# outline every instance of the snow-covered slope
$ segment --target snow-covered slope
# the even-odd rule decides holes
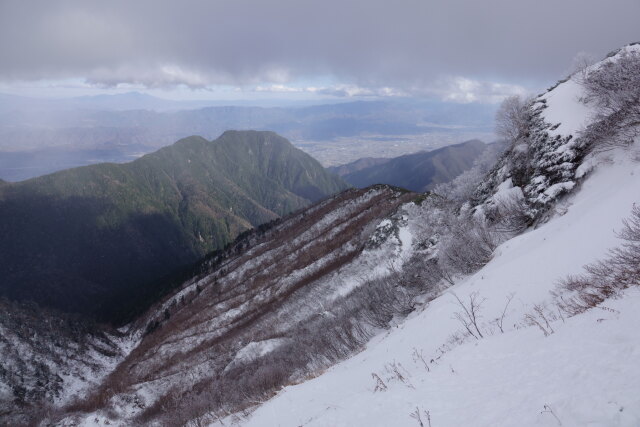
[[[570,274],[580,273],[583,265],[603,257],[609,248],[619,245],[615,233],[640,197],[640,163],[628,158],[633,151],[621,150],[611,160],[603,160],[578,193],[564,201],[551,221],[504,243],[495,252],[494,259],[478,272],[453,286],[406,322],[373,340],[363,352],[310,381],[286,388],[238,424],[249,426],[390,426],[419,426],[418,420],[410,415],[418,409],[425,427],[429,413],[432,426],[558,426],[640,426],[640,329],[640,290],[628,290],[623,297],[574,317],[566,318],[554,308],[551,293],[559,280]],[[466,303],[474,292],[482,301],[480,326],[484,339],[462,338],[463,327],[455,318],[455,313],[463,311],[454,294]],[[547,328],[545,321],[536,312],[536,306],[542,307],[553,333],[547,336],[527,319],[527,315],[535,316]],[[502,333],[493,321],[501,317],[509,297]],[[386,389],[376,391],[377,377],[383,382]]]
[[[372,339],[362,352],[309,381],[282,389],[274,398],[248,412],[221,419],[215,425],[234,423],[245,426],[460,426],[640,426],[640,341],[639,316],[640,291],[634,286],[577,315],[561,309],[564,297],[570,296],[560,283],[570,275],[582,274],[584,265],[606,258],[610,249],[622,245],[616,233],[640,199],[640,138],[627,147],[594,151],[592,135],[583,131],[604,117],[592,103],[585,103],[583,75],[573,75],[534,100],[529,106],[527,136],[515,142],[480,186],[474,198],[462,208],[479,220],[497,223],[509,215],[520,215],[517,225],[529,224],[524,232],[518,233],[510,220],[504,237],[513,236],[494,249],[490,261],[471,275],[455,277],[451,286],[396,327]],[[590,68],[596,69],[638,50],[638,45],[630,45]]]
[[[130,351],[136,344],[136,338],[118,330],[86,321],[80,321],[78,317],[45,310],[33,304],[10,302],[0,299],[0,425],[14,425],[31,424],[39,420],[51,407],[65,404],[86,394],[87,390],[97,385]]]

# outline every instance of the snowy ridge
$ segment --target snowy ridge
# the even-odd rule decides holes
[[[532,222],[536,222],[542,218],[559,197],[570,192],[591,168],[589,135],[584,135],[585,128],[592,123],[596,115],[595,106],[585,101],[584,74],[576,73],[561,81],[546,92],[533,99],[528,108],[528,124],[525,138],[513,142],[512,146],[497,164],[488,179],[479,186],[473,201],[474,208],[489,212],[498,208],[492,197],[503,183],[509,181],[511,186],[522,189],[523,200],[527,203],[528,214]],[[605,63],[614,63],[626,54],[640,52],[640,45],[632,44],[611,53],[606,59],[587,68],[584,72],[602,67]]]
[[[276,352],[289,352],[305,323],[329,315],[326,307],[331,307],[367,280],[392,274],[394,268],[401,268],[414,251],[411,236],[406,230],[410,223],[402,205],[417,196],[382,185],[368,190],[350,190],[286,220],[269,231],[245,251],[224,261],[207,275],[189,283],[155,310],[147,319],[162,319],[160,326],[144,338],[107,381],[110,388],[120,390],[106,404],[118,413],[120,418],[131,421],[160,405],[168,398],[192,390],[195,384],[226,380],[253,366],[261,367]],[[385,220],[390,226],[382,231],[378,225]],[[371,266],[382,266],[371,274]]]
[[[498,247],[492,260],[481,270],[457,284],[397,328],[374,339],[362,353],[334,367],[318,378],[285,389],[246,418],[234,420],[242,426],[327,426],[379,425],[418,426],[418,421],[412,415],[417,409],[426,426],[427,410],[433,426],[524,426],[637,426],[640,422],[640,373],[635,363],[640,354],[639,310],[640,294],[637,289],[628,290],[623,297],[569,319],[555,312],[551,293],[559,280],[570,274],[580,273],[582,266],[606,255],[607,250],[620,244],[615,233],[640,197],[640,164],[629,159],[627,150],[619,150],[612,159],[600,158],[603,163],[585,182],[581,190],[566,201],[566,213],[533,230],[512,239]],[[482,299],[480,328],[485,337],[479,340],[462,337],[463,328],[453,315],[462,310],[454,295],[466,302],[473,293]],[[536,326],[527,321],[526,315],[536,315],[535,308],[543,306],[553,332],[547,336]],[[502,334],[494,320],[499,319],[509,298]],[[384,383],[381,387],[374,374]]]

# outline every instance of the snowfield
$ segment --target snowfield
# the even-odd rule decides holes
[[[628,290],[622,298],[608,301],[602,306],[569,319],[554,311],[551,293],[559,280],[570,274],[581,274],[583,265],[604,257],[609,249],[620,244],[615,233],[640,197],[640,163],[632,159],[637,143],[633,147],[599,158],[600,164],[575,193],[557,206],[554,218],[539,228],[515,237],[498,247],[491,262],[475,274],[456,284],[398,327],[372,340],[364,351],[312,380],[285,388],[275,397],[257,408],[248,418],[234,420],[244,426],[420,426],[414,412],[418,410],[423,425],[441,426],[640,426],[640,327],[640,290]],[[474,293],[483,300],[480,310],[482,339],[460,338],[463,327],[453,316],[462,310],[453,293],[465,302]],[[538,326],[529,326],[525,319],[526,314],[535,316],[535,305],[543,307],[553,332],[547,337]],[[510,296],[502,334],[493,320],[500,317]],[[376,391],[376,374],[386,389]]]

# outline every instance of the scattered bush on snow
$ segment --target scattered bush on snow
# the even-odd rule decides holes
[[[562,309],[571,315],[579,314],[600,304],[607,299],[615,296],[627,288],[640,285],[640,207],[634,205],[630,218],[623,221],[623,229],[617,234],[623,241],[621,246],[610,251],[608,257],[604,260],[590,264],[585,267],[586,273],[568,277],[561,282],[554,293]]]
[[[410,417],[416,420],[418,423],[420,427],[425,427],[425,425],[422,419],[419,407],[416,407],[415,411],[411,413],[410,412]],[[430,413],[427,409],[423,411],[425,417],[427,421],[427,427],[431,427],[431,420]]]
[[[454,318],[460,322],[464,326],[467,333],[477,339],[484,338],[479,326],[479,321],[481,317],[480,310],[482,304],[485,300],[484,298],[480,298],[478,292],[474,292],[469,295],[469,301],[466,305],[454,292],[453,294],[462,310],[463,311],[454,313]]]

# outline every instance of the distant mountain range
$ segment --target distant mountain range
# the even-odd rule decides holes
[[[266,100],[175,100],[163,98],[135,91],[122,93],[90,95],[56,98],[47,98],[16,95],[0,93],[0,114],[6,111],[43,109],[65,110],[84,109],[108,111],[147,110],[160,112],[165,111],[174,111],[196,109],[208,107],[234,105],[239,106],[249,106],[272,107],[276,106],[301,107],[318,104],[315,102],[306,101]]]
[[[448,140],[459,141],[492,132],[493,108],[481,105],[469,105],[417,100],[364,101],[302,107],[216,106],[165,100],[138,93],[118,95],[105,95],[56,100],[26,98],[0,94],[0,178],[11,181],[18,181],[74,166],[110,161],[124,162],[140,153],[150,153],[177,140],[195,134],[212,140],[228,129],[245,130],[269,130],[274,131],[297,143],[301,141],[328,141],[346,137],[351,147],[354,139],[376,136],[397,138],[401,135],[437,134]],[[368,155],[364,151],[360,157]]]
[[[125,93],[115,94],[90,95],[74,97],[58,98],[42,98],[5,94],[0,94],[0,113],[18,110],[66,110],[83,109],[107,111],[141,110],[172,111],[201,108],[220,104],[215,101],[178,101],[165,99],[134,91]]]
[[[338,174],[347,182],[357,187],[362,188],[375,184],[388,184],[419,192],[430,190],[436,185],[450,181],[472,166],[475,160],[484,150],[486,146],[482,141],[472,140],[459,144],[453,145],[427,152],[420,152],[390,159],[376,158],[363,158],[349,164],[327,168],[332,172]]]
[[[381,165],[391,160],[393,158],[386,158],[364,157],[352,162],[345,164],[335,166],[331,166],[326,169],[340,176],[345,176],[359,171],[365,169]]]
[[[273,132],[227,131],[214,142],[196,136],[183,139],[172,145],[127,164],[106,163],[67,170],[25,181],[0,185],[0,294],[17,299],[33,299],[42,304],[65,310],[97,315],[98,319],[114,321],[127,315],[137,301],[154,292],[153,282],[183,266],[189,265],[210,251],[221,248],[243,231],[293,211],[348,187],[341,179],[329,173],[315,160]]]
[[[82,148],[135,143],[158,147],[192,134],[215,138],[227,129],[248,130],[271,130],[291,139],[321,140],[365,134],[391,135],[428,133],[434,131],[455,133],[461,129],[486,131],[492,129],[493,109],[482,105],[466,104],[452,104],[428,101],[365,101],[307,107],[269,108],[250,106],[212,106],[204,108],[169,111],[153,111],[145,106],[149,100],[146,95],[140,95],[140,102],[126,104],[136,108],[125,110],[109,108],[110,103],[120,103],[108,96],[98,102],[81,98],[55,103],[48,100],[39,100],[34,104],[28,103],[23,107],[23,101],[0,101],[0,150],[20,150],[59,146]]]

